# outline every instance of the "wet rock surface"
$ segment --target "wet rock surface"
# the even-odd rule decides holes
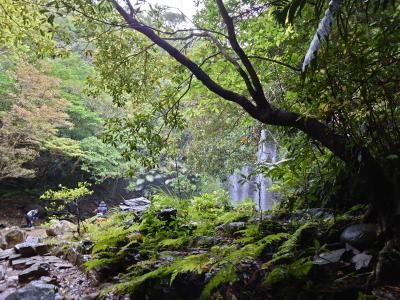
[[[61,300],[64,298],[58,293],[59,288],[56,286],[45,282],[40,280],[36,280],[38,281],[33,281],[24,287],[16,290],[5,298],[5,300]]]
[[[45,276],[49,275],[49,264],[47,263],[36,263],[19,273],[18,278],[19,282],[22,283],[26,283],[32,281],[33,279],[37,279],[41,277],[41,276]]]
[[[340,237],[341,241],[349,244],[354,247],[358,249],[364,249],[373,246],[376,240],[377,236],[377,232],[378,228],[375,224],[356,224],[348,227],[343,231]]]
[[[148,209],[150,207],[151,201],[144,197],[140,197],[138,198],[137,198],[126,200],[119,206],[120,210],[138,213],[142,213]]]
[[[95,299],[94,295],[98,295],[98,290],[94,279],[81,271],[78,267],[59,257],[47,253],[49,249],[47,245],[41,242],[41,239],[29,234],[34,234],[34,231],[28,231],[25,241],[17,244],[12,248],[4,250],[0,250],[0,300],[31,300],[84,299]],[[90,295],[92,298],[85,297]]]

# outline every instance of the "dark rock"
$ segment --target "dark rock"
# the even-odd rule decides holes
[[[49,248],[47,244],[40,243],[35,245],[35,250],[38,255],[43,255],[47,253],[48,253],[49,249]]]
[[[172,219],[176,217],[177,211],[177,209],[175,208],[168,208],[156,213],[157,217],[161,220],[167,221],[171,221]]]
[[[5,300],[61,300],[62,298],[58,293],[58,287],[54,285],[50,284],[38,280],[31,282],[23,288],[17,290],[13,293],[6,297]]]
[[[84,251],[84,254],[90,254],[94,246],[94,243],[89,240],[85,240],[85,239],[81,241],[82,247]]]
[[[20,253],[22,257],[30,257],[35,255],[36,253],[35,248],[35,244],[27,242],[23,242],[25,243],[20,243],[15,245],[14,248],[19,255]]]
[[[335,243],[339,241],[340,239],[341,230],[333,228],[329,230],[327,234],[326,241],[328,243]]]
[[[48,276],[49,274],[49,268],[50,268],[48,263],[36,263],[23,271],[19,273],[18,278],[20,283],[25,283],[31,281],[31,280],[40,278],[42,276]]]
[[[11,261],[11,265],[14,269],[18,270],[22,270],[35,264],[44,261],[43,257],[39,256],[32,256],[34,257],[25,258],[21,258]]]
[[[313,264],[320,265],[335,263],[339,262],[343,255],[346,251],[346,249],[342,248],[344,249],[340,249],[332,251],[319,254],[317,258],[313,262]]]
[[[375,242],[377,237],[377,226],[374,224],[355,224],[357,225],[352,225],[348,227],[342,232],[341,237],[341,242],[347,243],[354,247],[358,249],[373,248]]]

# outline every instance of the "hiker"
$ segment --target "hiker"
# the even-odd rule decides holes
[[[105,216],[107,211],[107,204],[103,201],[101,201],[97,209],[97,215],[100,216]]]
[[[26,214],[25,219],[26,217],[27,227],[29,227],[29,228],[33,226],[33,221],[39,218],[36,216],[38,216],[39,210],[37,209],[33,209],[35,210],[31,210]]]

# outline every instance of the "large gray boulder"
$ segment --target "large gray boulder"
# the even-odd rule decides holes
[[[347,243],[356,248],[359,249],[373,248],[377,237],[377,233],[378,227],[374,224],[355,224],[345,228],[340,237],[342,242]]]
[[[64,235],[71,234],[76,230],[76,225],[66,220],[54,220],[46,230],[46,234],[51,237],[60,236]]]
[[[27,242],[23,242],[25,243],[16,244],[14,248],[18,254],[19,254],[23,257],[30,257],[36,255],[36,254],[41,255],[46,254],[48,251],[48,246],[45,244],[41,243]]]
[[[24,242],[26,238],[26,234],[24,230],[20,229],[21,228],[14,226],[16,227],[12,227],[5,232],[4,236],[5,240],[7,243],[7,248],[11,248],[15,246],[16,244]]]
[[[141,213],[145,211],[150,207],[151,203],[151,201],[144,197],[140,197],[138,198],[137,198],[126,200],[119,206],[122,211],[126,211],[138,213]]]
[[[38,280],[31,282],[23,288],[17,290],[13,293],[7,296],[4,300],[61,300],[62,298],[58,292],[58,287],[54,285],[43,282],[43,281]]]

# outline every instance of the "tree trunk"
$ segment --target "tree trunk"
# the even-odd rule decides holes
[[[80,213],[79,204],[79,200],[77,199],[75,203],[76,204],[77,220],[77,231],[79,236],[81,235],[80,224]]]

